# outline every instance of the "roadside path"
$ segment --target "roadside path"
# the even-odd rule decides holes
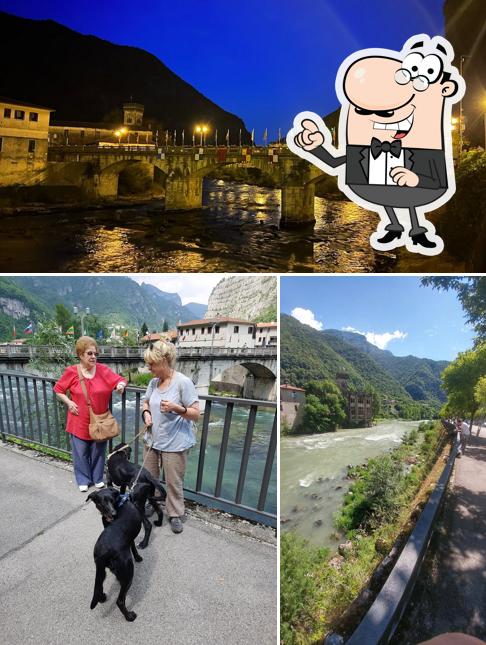
[[[486,429],[481,430],[482,436],[476,437],[476,425],[464,456],[456,460],[453,478],[442,514],[441,523],[433,537],[429,548],[431,554],[426,560],[410,604],[397,634],[391,642],[395,645],[414,645],[418,642],[449,631],[461,632],[486,640]]]

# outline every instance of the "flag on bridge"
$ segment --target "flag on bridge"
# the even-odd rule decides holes
[[[230,131],[228,128],[226,135],[226,143],[228,147],[230,144]]]
[[[251,143],[253,147],[254,144],[254,136],[255,132],[254,127],[251,132]]]
[[[33,325],[32,321],[30,321],[26,328],[23,331],[24,334],[32,334],[33,332]]]
[[[264,145],[266,146],[267,144],[268,136],[268,132],[267,128],[265,128],[263,136]]]
[[[74,326],[72,325],[66,330],[65,334],[68,335],[74,335]]]
[[[16,328],[14,324],[12,332],[12,338],[15,339],[17,334],[16,332]]]
[[[103,338],[103,331],[101,330],[99,330],[96,335],[96,337],[98,340],[102,340]]]

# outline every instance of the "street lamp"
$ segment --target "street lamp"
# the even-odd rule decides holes
[[[115,135],[118,139],[118,144],[119,146],[121,142],[121,138],[125,133],[126,135],[127,130],[126,128],[121,128],[115,131]]]
[[[459,108],[459,159],[462,155],[463,145],[464,116],[463,115],[463,97],[461,96]],[[471,56],[469,55],[460,55],[460,75],[463,79],[463,69],[465,60]]]
[[[205,146],[206,140],[206,134],[209,130],[209,128],[205,125],[197,125],[195,129],[196,132],[200,134],[200,145],[202,148],[204,144]]]
[[[90,314],[90,308],[88,307],[85,308],[85,312],[79,310],[77,306],[73,306],[73,312],[76,316],[79,312],[81,328],[81,335],[83,336],[85,335],[84,322],[84,318],[88,315]]]

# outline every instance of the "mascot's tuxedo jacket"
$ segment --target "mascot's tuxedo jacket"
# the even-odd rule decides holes
[[[419,176],[419,182],[417,188],[432,189],[446,189],[448,185],[444,150],[431,149],[403,148],[405,167]],[[346,156],[334,157],[322,146],[310,151],[313,155],[331,167],[335,168],[346,163],[346,184],[350,186],[369,185],[369,170],[370,146],[347,145]],[[400,190],[402,187],[397,186]]]

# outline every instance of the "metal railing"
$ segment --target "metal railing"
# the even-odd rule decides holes
[[[390,642],[408,605],[432,536],[441,506],[443,502],[460,442],[456,440],[440,477],[403,549],[385,583],[368,611],[354,632],[346,642],[346,645],[361,645],[365,643],[372,643],[378,645],[385,645]]]
[[[186,499],[274,527],[277,523],[276,450],[277,438],[277,402],[211,396],[200,396],[202,416],[198,422],[197,445],[190,451],[184,489]],[[65,406],[59,402],[53,390],[55,379],[11,371],[0,371],[0,433],[4,441],[11,437],[54,449],[70,456],[70,435],[64,431],[66,416]],[[144,389],[128,386],[121,398],[114,394],[111,403],[111,408],[120,425],[120,436],[115,439],[114,443],[131,441],[143,426],[140,413]],[[135,463],[142,463],[142,441],[138,438],[134,441],[132,456]]]

